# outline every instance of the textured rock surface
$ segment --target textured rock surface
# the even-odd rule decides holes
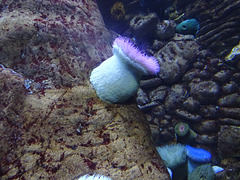
[[[211,57],[208,51],[200,48],[191,36],[182,36],[176,35],[173,39],[154,55],[160,60],[161,70],[159,74],[160,79],[162,79],[156,87],[151,84],[148,89],[146,84],[142,89],[143,93],[148,99],[148,109],[144,111],[151,126],[154,141],[157,146],[168,143],[176,142],[174,135],[174,127],[177,123],[182,122],[187,123],[192,130],[198,134],[194,141],[194,145],[208,150],[213,154],[213,162],[226,169],[226,173],[223,177],[233,177],[238,176],[237,174],[239,167],[238,155],[234,156],[226,152],[231,150],[231,146],[234,144],[233,153],[237,152],[239,145],[240,134],[238,130],[240,125],[239,88],[240,77],[237,69],[233,66],[223,63],[222,59]],[[151,78],[143,81],[143,85],[146,82],[151,82]],[[182,42],[182,46],[176,45]],[[184,68],[182,62],[186,63]],[[233,129],[231,134],[229,129]],[[234,169],[232,173],[230,169]],[[193,49],[190,48],[193,44]]]
[[[13,69],[27,78],[29,78],[47,88],[51,87],[72,86],[86,83],[89,76],[89,71],[96,65],[94,62],[99,62],[107,57],[111,52],[111,48],[105,48],[110,46],[109,37],[105,32],[104,26],[98,26],[99,22],[102,22],[98,13],[96,4],[91,2],[87,6],[85,1],[72,2],[70,1],[38,1],[33,1],[29,4],[30,1],[1,1],[2,8],[0,21],[1,25],[0,30],[1,31],[0,38],[1,38],[0,45],[0,59],[1,63],[8,67]],[[80,67],[86,69],[86,71],[79,71]],[[94,61],[86,60],[89,59],[94,59]]]
[[[209,2],[202,0],[198,0],[193,3],[189,3],[189,7],[185,9],[186,17],[193,17],[198,19],[201,27],[197,35],[198,40],[204,47],[209,48],[219,56],[224,56],[230,52],[229,47],[233,47],[238,44],[240,37],[240,28],[239,24],[240,18],[239,10],[240,6],[240,1],[238,0],[220,1],[216,0]]]
[[[172,38],[175,34],[176,23],[173,21],[168,20],[164,20],[160,22],[157,25],[155,33],[156,38],[163,39],[163,40],[166,39]]]
[[[130,22],[130,27],[133,33],[134,34],[139,37],[143,37],[147,35],[151,35],[151,33],[153,33],[156,27],[159,20],[156,13],[151,13],[145,16],[141,15],[139,15],[135,16]]]
[[[239,137],[240,131],[240,127],[238,126],[228,126],[224,125],[226,126],[221,126],[221,128],[219,132],[219,141],[218,141],[220,149],[219,150],[222,157],[239,157],[240,155],[240,141]],[[232,142],[230,145],[229,142]]]
[[[183,75],[187,70],[192,62],[197,58],[197,53],[199,49],[199,45],[195,42],[193,36],[188,39],[183,38],[186,37],[190,37],[188,36],[183,36],[179,34],[177,34],[173,41],[170,42],[155,54],[155,55],[159,61],[161,69],[159,73],[159,75],[163,80],[164,82],[169,84],[174,83],[176,83]]]
[[[95,1],[72,1],[68,0],[54,1],[40,1],[23,0],[21,1],[0,1],[1,6],[0,23],[0,63],[9,68],[0,67],[0,95],[1,99],[0,106],[0,155],[1,179],[77,179],[80,175],[96,173],[103,174],[116,179],[170,179],[167,171],[156,152],[151,140],[149,129],[144,117],[134,104],[130,102],[124,105],[113,105],[102,102],[96,95],[89,82],[89,72],[103,60],[111,55],[110,37],[104,26]]]

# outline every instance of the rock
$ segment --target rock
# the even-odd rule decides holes
[[[202,116],[206,118],[214,118],[214,119],[218,117],[219,115],[219,107],[214,105],[204,105],[200,107],[199,115],[200,113],[201,115]]]
[[[152,45],[152,50],[154,51],[158,51],[166,45],[167,44],[163,42],[158,40],[154,40],[153,44]]]
[[[223,117],[233,118],[240,119],[240,108],[235,108],[221,107],[219,110]]]
[[[214,145],[218,143],[218,139],[217,135],[213,135],[203,134],[202,135],[198,135],[195,139],[196,143],[202,144],[205,145]]]
[[[203,118],[199,115],[197,115],[190,113],[190,112],[179,109],[176,109],[175,113],[178,117],[188,121],[192,123],[201,121],[202,119]]]
[[[150,127],[152,134],[153,141],[155,145],[162,143],[161,142],[160,135],[160,131],[158,125],[156,125],[150,124]]]
[[[143,111],[147,111],[153,108],[154,107],[158,106],[158,103],[156,102],[150,102],[150,103],[143,105],[142,106],[138,105],[139,109],[141,109]]]
[[[174,36],[175,32],[176,25],[175,21],[171,20],[164,20],[160,22],[159,22],[156,27],[155,33],[155,37],[161,39],[165,40],[166,39],[172,38]]]
[[[172,112],[183,102],[188,98],[188,92],[185,86],[179,84],[175,84],[177,85],[172,86],[169,93],[168,94],[165,100],[164,104],[167,112]]]
[[[183,103],[183,107],[187,110],[191,112],[197,112],[198,111],[200,107],[200,103],[193,98],[194,97],[190,97],[185,101]]]
[[[195,83],[191,83],[189,84],[190,90],[190,94],[200,102],[204,104],[211,104],[216,102],[219,95],[219,88],[218,84],[212,81],[203,81]]]
[[[17,116],[16,111],[22,108],[26,97],[25,94],[27,94],[27,90],[25,86],[25,80],[23,76],[8,68],[4,68],[3,66],[0,66],[0,100],[0,108],[6,115],[15,114],[15,116]],[[19,123],[18,122],[14,122],[11,124],[15,125]],[[16,117],[12,119],[13,121]]]
[[[216,73],[219,72],[220,69],[223,63],[223,62],[221,59],[217,58],[211,58],[207,63],[207,65],[205,65],[205,68],[212,72],[212,73]]]
[[[199,123],[197,123],[193,124],[193,127],[194,131],[197,131],[195,132],[201,134],[208,133],[218,132],[219,128],[219,124],[218,120],[204,120]]]
[[[130,28],[134,35],[138,37],[143,37],[147,35],[150,35],[155,32],[154,31],[156,27],[159,20],[157,14],[153,13],[151,13],[145,16],[141,15],[136,15],[135,18],[134,16],[130,22]]]
[[[102,19],[95,1],[72,1],[68,0],[54,1],[40,1],[26,0],[24,1],[5,1],[1,3],[0,20],[0,63],[9,68],[0,67],[0,95],[1,99],[0,106],[0,164],[1,170],[0,179],[74,179],[85,174],[92,174],[97,173],[109,176],[113,179],[169,179],[169,176],[152,143],[150,131],[144,116],[133,102],[122,104],[108,104],[101,101],[97,96],[89,81],[89,75],[92,69],[102,61],[111,55],[111,39]],[[31,84],[25,82],[26,78],[39,85],[38,89],[28,94],[27,89],[31,89]]]
[[[227,157],[239,157],[240,155],[240,145],[239,147],[240,141],[240,130],[239,126],[228,126],[224,125],[220,127],[220,131],[218,135],[219,136],[218,140],[218,144],[219,150],[221,156],[226,158]]]
[[[210,76],[211,78],[211,73],[207,70],[203,69],[205,70],[200,71],[199,73],[199,77],[202,79],[209,79]]]
[[[149,98],[152,100],[150,101],[154,101],[159,102],[157,101],[163,102],[168,92],[169,88],[166,86],[161,86],[155,89],[149,93]]]
[[[170,132],[166,130],[160,129],[160,133],[159,138],[161,142],[162,143],[160,144],[165,143],[175,140],[173,139],[175,138],[173,133],[170,133]]]
[[[226,118],[220,118],[222,119],[218,119],[219,123],[223,125],[233,125],[240,126],[240,121],[238,119]]]
[[[137,94],[137,99],[136,97],[137,103],[137,104],[141,106],[146,104],[149,103],[149,98],[148,98],[146,93],[140,88],[139,87]]]
[[[0,21],[1,27],[0,42],[1,52],[0,50],[1,62],[5,66],[13,69],[27,78],[39,83],[43,86],[39,91],[47,87],[50,88],[65,86],[70,87],[81,84],[89,79],[89,72],[97,65],[85,59],[95,59],[99,63],[108,57],[112,54],[110,46],[110,38],[108,33],[103,25],[99,26],[103,21],[98,10],[92,10],[97,8],[96,3],[90,3],[88,12],[80,16],[82,9],[77,2],[71,2],[67,0],[53,5],[52,1],[29,1],[18,3],[16,2],[10,5],[5,3],[6,10],[1,12],[1,17]],[[26,7],[26,13],[19,12]],[[87,73],[78,69],[88,69]],[[30,8],[27,8],[29,2],[32,3]],[[90,17],[96,17],[94,21]]]
[[[0,146],[1,152],[0,150],[0,155],[1,173],[6,171],[11,170],[8,174],[12,173],[14,177],[14,175],[19,171],[6,165],[8,161],[13,154],[11,152],[15,148],[17,143],[21,138],[21,129],[24,122],[24,119],[21,118],[21,112],[23,108],[26,97],[27,92],[24,85],[24,78],[19,74],[15,72],[10,69],[0,66],[0,123]],[[2,173],[0,175],[1,180],[2,174]]]
[[[159,117],[157,118],[161,117],[164,117],[165,113],[165,109],[163,105],[158,105],[160,106],[153,107],[151,113],[154,117]]]
[[[239,94],[235,93],[233,94],[231,94],[223,97],[218,100],[218,104],[219,106],[232,107],[239,107],[240,105],[240,98]]]
[[[182,79],[183,82],[187,82],[188,83],[192,81],[194,79],[199,77],[200,70],[198,69],[191,69],[191,70],[185,73]]]
[[[234,73],[232,77],[232,80],[238,83],[240,83],[240,73]]]
[[[173,38],[173,40],[178,41],[194,41],[195,37],[192,35],[185,35],[176,33]]]
[[[205,65],[204,64],[203,62],[198,61],[194,63],[193,66],[194,68],[199,69],[203,69]]]
[[[240,17],[238,11],[240,4],[239,0],[232,0],[231,3],[224,1],[219,1],[215,0],[210,3],[203,0],[199,0],[199,1],[188,4],[188,7],[184,10],[186,17],[194,17],[198,19],[200,23],[200,29],[196,36],[198,40],[203,46],[208,48],[214,52],[219,56],[224,56],[232,50],[228,47],[234,47],[238,43],[240,35],[239,30],[239,23]]]
[[[222,91],[227,94],[230,94],[236,92],[238,89],[238,85],[233,81],[231,81],[227,83],[222,86]]]
[[[159,62],[161,69],[159,73],[159,77],[163,79],[164,83],[168,84],[172,84],[177,82],[184,74],[188,69],[192,62],[197,58],[197,54],[199,50],[199,45],[193,40],[175,40],[177,41],[172,41],[170,42],[156,53],[155,56],[159,61]]]
[[[213,75],[215,76],[213,77],[215,81],[222,83],[225,83],[230,80],[230,79],[232,75],[231,71],[229,70],[222,70],[220,71]]]
[[[150,78],[152,79],[142,80],[140,82],[140,87],[144,89],[145,88],[146,89],[147,88],[156,87],[162,84],[162,80],[159,78]]]

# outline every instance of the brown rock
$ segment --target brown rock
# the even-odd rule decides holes
[[[159,77],[163,79],[164,83],[168,84],[172,84],[177,83],[184,74],[188,69],[193,61],[197,58],[200,47],[199,46],[194,39],[185,39],[183,38],[188,36],[183,36],[185,37],[180,38],[175,41],[170,42],[156,53],[155,56],[158,59],[161,69],[159,73]]]
[[[18,77],[13,71],[0,68],[0,84],[1,88],[0,95],[1,99],[0,122],[0,136],[1,150],[0,155],[1,179],[75,179],[82,175],[97,173],[106,175],[114,179],[169,179],[168,173],[160,159],[151,141],[149,128],[144,117],[135,104],[129,102],[124,105],[120,104],[106,104],[97,97],[89,82],[89,72],[102,61],[111,55],[110,40],[109,34],[106,30],[95,1],[72,1],[68,0],[54,1],[38,1],[26,0],[24,1],[2,1],[1,6],[6,8],[0,10],[0,63],[22,75]],[[32,80],[35,88],[32,94],[27,93],[24,82],[25,78]]]
[[[205,133],[218,132],[219,128],[219,124],[217,120],[205,120],[199,123],[193,124],[193,128],[196,133],[200,133],[201,134]]]
[[[226,157],[228,158],[235,157],[239,157],[240,153],[240,128],[237,126],[228,126],[224,125],[220,127],[220,131],[218,135],[219,137],[218,143],[219,151],[222,157]]]
[[[229,118],[233,118],[240,119],[240,108],[235,108],[221,107],[220,109],[220,113],[221,113],[223,117]]]
[[[201,134],[203,135],[198,135],[195,139],[196,142],[200,144],[207,145],[212,145],[217,144],[218,140],[217,133],[216,135],[214,134],[215,135]]]

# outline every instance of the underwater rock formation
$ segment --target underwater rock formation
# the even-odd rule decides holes
[[[156,53],[155,56],[159,61],[161,69],[159,73],[160,78],[163,79],[164,82],[168,84],[176,83],[182,76],[187,70],[192,62],[197,58],[197,53],[200,47],[199,46],[194,39],[194,37],[190,35],[189,36],[185,36],[178,34],[176,34],[172,41],[171,41],[165,46]]]
[[[188,8],[186,8],[184,12],[187,17],[193,17],[198,19],[200,23],[200,29],[197,34],[197,38],[200,43],[205,47],[210,49],[218,55],[222,57],[227,55],[230,52],[229,47],[233,47],[238,44],[240,37],[240,28],[239,24],[240,18],[239,10],[240,6],[240,0],[221,1],[215,0],[211,1],[199,0],[189,4]]]
[[[197,135],[192,143],[196,146],[204,148],[213,154],[213,163],[219,164],[222,167],[228,167],[225,173],[221,175],[223,179],[227,177],[233,178],[237,175],[239,164],[238,158],[240,133],[239,134],[240,116],[240,111],[239,100],[240,94],[239,90],[240,74],[238,69],[225,63],[220,58],[212,57],[209,51],[205,50],[194,40],[189,39],[188,35],[182,36],[176,35],[168,44],[158,51],[155,55],[160,61],[161,70],[158,77],[147,78],[140,83],[142,85],[137,98],[140,108],[144,111],[150,126],[156,146],[164,144],[176,142],[174,126],[180,122],[187,123]]]
[[[78,1],[62,0],[58,1],[52,0],[47,1],[37,0],[21,0],[19,1],[0,1],[0,64],[5,65],[0,67],[0,95],[1,99],[0,106],[0,144],[1,150],[0,155],[1,179],[76,179],[85,174],[92,174],[96,173],[108,176],[114,179],[169,179],[168,172],[159,158],[151,140],[149,129],[144,117],[133,102],[124,105],[118,104],[112,105],[102,102],[97,96],[89,81],[90,71],[103,60],[111,56],[110,36],[104,25],[103,21],[95,1]]]

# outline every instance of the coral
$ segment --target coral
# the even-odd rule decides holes
[[[193,172],[189,174],[188,179],[189,180],[213,180],[214,178],[214,173],[210,164],[204,164],[206,165],[202,165],[196,168],[192,171]]]
[[[128,99],[136,93],[139,87],[139,82],[142,75],[151,74],[156,74],[159,70],[159,66],[155,58],[146,56],[142,53],[136,48],[134,46],[129,40],[121,37],[114,40],[113,47],[113,56],[105,61],[92,71],[90,78],[90,80],[98,96],[104,101],[112,103],[123,102]]]
[[[190,34],[195,35],[200,28],[200,26],[199,22],[195,19],[189,19],[187,20],[186,20],[182,22],[178,25],[177,24],[176,31],[177,32],[181,34]]]
[[[112,7],[111,10],[111,15],[114,19],[119,20],[123,19],[125,16],[125,8],[122,2],[115,2]]]
[[[181,165],[185,163],[186,161],[186,159],[185,146],[180,144],[173,144],[171,145],[166,145],[162,147],[157,147],[157,150],[163,161],[165,162],[166,166],[172,170]]]

